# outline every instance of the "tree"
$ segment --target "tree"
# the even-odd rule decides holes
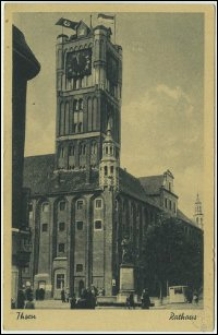
[[[193,288],[198,288],[202,285],[203,279],[203,241],[202,234],[196,234],[191,240],[186,234],[184,228],[185,223],[177,218],[168,218],[160,220],[154,225],[149,226],[147,232],[145,243],[144,256],[145,275],[147,279],[148,285],[151,284],[158,281],[159,297],[161,301],[166,290],[167,282],[171,285],[187,285]]]

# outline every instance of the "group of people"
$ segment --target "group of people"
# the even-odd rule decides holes
[[[95,309],[97,302],[98,289],[94,286],[93,286],[90,288],[83,289],[83,290],[81,293],[80,298],[76,299],[76,297],[74,293],[73,293],[71,297],[68,297],[64,288],[62,288],[61,293],[61,301],[64,302],[70,302],[70,308],[73,309]]]
[[[142,293],[141,300],[141,305],[142,309],[149,309],[151,305],[152,306],[149,295],[147,287],[145,290],[144,288]],[[129,296],[128,296],[126,300],[126,304],[128,309],[135,309],[135,306],[134,295],[132,291]]]
[[[12,309],[16,308],[19,309],[35,309],[34,298],[33,290],[31,286],[29,286],[25,287],[25,285],[21,285],[23,286],[18,290],[17,301],[17,305],[13,299],[12,298],[11,305]]]

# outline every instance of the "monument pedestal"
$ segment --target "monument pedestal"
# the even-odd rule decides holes
[[[133,292],[134,294],[134,268],[133,264],[121,264],[120,269],[120,291],[118,297],[118,301],[121,302],[126,302],[126,298]]]

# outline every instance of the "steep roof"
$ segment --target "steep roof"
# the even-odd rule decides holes
[[[46,155],[27,157],[24,160],[24,179],[23,186],[31,189],[31,195],[41,195],[51,193],[61,193],[75,191],[90,190],[98,188],[98,171],[90,171],[90,182],[86,184],[86,171],[59,171],[54,173],[55,163],[55,154],[50,154]]]
[[[158,194],[160,193],[160,189],[163,184],[164,178],[164,176],[162,175],[156,175],[158,176],[140,177],[139,180],[145,191],[147,195],[151,195]]]
[[[178,209],[177,212],[177,217],[185,222],[186,222],[191,225],[199,229],[199,227],[197,227],[197,226],[194,222],[194,221],[187,217],[182,211]]]
[[[23,186],[31,189],[31,193],[33,196],[40,195],[53,194],[77,191],[86,191],[100,188],[99,187],[98,180],[98,171],[90,171],[90,182],[86,183],[86,170],[78,171],[63,171],[61,170],[54,172],[55,168],[55,154],[45,155],[26,157],[24,160],[24,165]],[[155,202],[146,195],[144,189],[139,180],[125,170],[120,168],[120,191],[152,206],[159,207]]]
[[[142,184],[141,183],[139,179],[135,177],[125,170],[121,168],[120,169],[120,190],[124,193],[134,197],[139,200],[161,209],[161,207],[152,199],[147,195],[146,194]]]

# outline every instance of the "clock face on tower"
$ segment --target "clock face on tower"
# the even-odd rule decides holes
[[[72,52],[67,54],[66,70],[67,78],[70,79],[75,78],[82,77],[86,75],[90,75],[91,73],[91,49],[84,49],[86,50],[81,50]]]

